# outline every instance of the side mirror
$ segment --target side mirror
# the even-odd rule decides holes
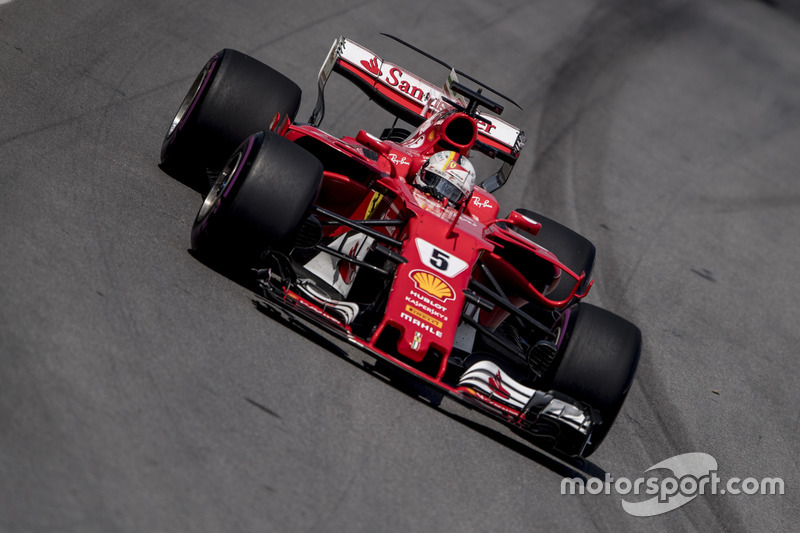
[[[356,137],[356,141],[370,149],[382,155],[388,154],[391,148],[379,139],[373,136],[364,130],[360,130]]]
[[[537,235],[542,226],[540,223],[516,211],[512,211],[506,220],[509,223],[514,226],[530,233],[533,235]]]

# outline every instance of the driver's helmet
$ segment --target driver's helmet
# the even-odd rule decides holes
[[[471,195],[475,185],[476,175],[474,168],[467,158],[454,151],[441,151],[432,155],[421,168],[414,180],[414,186],[438,200],[442,201],[446,199],[453,204],[459,204]]]

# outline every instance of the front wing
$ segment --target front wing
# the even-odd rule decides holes
[[[345,341],[376,358],[384,361],[416,378],[427,386],[431,387],[465,405],[478,410],[529,436],[549,439],[556,450],[571,456],[580,456],[590,440],[594,422],[590,410],[566,398],[557,398],[551,393],[531,389],[517,382],[491,361],[481,361],[467,369],[455,386],[441,380],[447,360],[443,360],[436,378],[379,348],[369,340],[357,336],[348,324],[342,321],[340,310],[323,302],[313,301],[289,287],[283,286],[283,280],[276,280],[272,274],[259,281],[265,295],[259,305],[277,312],[300,318]]]

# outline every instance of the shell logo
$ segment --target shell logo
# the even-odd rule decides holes
[[[448,283],[437,276],[429,272],[420,270],[416,270],[410,273],[410,277],[415,283],[418,289],[442,301],[450,300],[455,298],[453,290]]]

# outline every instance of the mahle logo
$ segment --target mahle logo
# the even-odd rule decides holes
[[[587,493],[595,495],[603,493],[607,495],[613,492],[622,496],[622,507],[629,514],[639,517],[648,517],[663,514],[678,508],[695,499],[699,495],[716,494],[749,495],[760,494],[783,495],[785,490],[783,478],[764,478],[760,481],[754,478],[744,478],[732,477],[723,483],[717,473],[718,465],[715,458],[706,453],[694,452],[671,457],[648,468],[645,472],[658,470],[672,472],[667,476],[642,477],[633,480],[623,477],[614,480],[607,472],[604,479],[593,477],[586,481],[579,478],[567,478],[561,481],[561,494],[582,495]],[[624,497],[638,496],[643,495],[654,497],[641,501],[633,501]]]

